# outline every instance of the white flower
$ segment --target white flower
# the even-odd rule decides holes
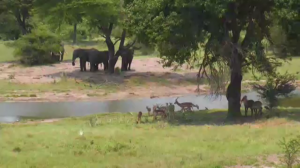
[[[83,136],[83,131],[81,129],[79,132],[80,137],[81,136]]]

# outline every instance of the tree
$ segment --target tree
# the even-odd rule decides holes
[[[62,50],[62,46],[60,44],[60,38],[53,33],[48,30],[49,29],[43,26],[40,26],[40,27],[33,29],[32,32],[25,35],[13,43],[13,47],[15,48],[15,56],[18,57],[21,63],[27,65],[31,66],[34,65],[38,65],[50,63],[59,62],[60,56],[57,56],[50,53],[58,53]]]
[[[14,16],[14,15],[7,13],[4,13],[0,14],[0,39],[3,40],[15,40],[19,38],[21,34],[21,32],[17,24],[15,23],[17,22]]]
[[[230,78],[226,93],[228,104],[228,118],[235,118],[241,116],[240,107],[241,85],[244,69],[253,69],[265,74],[270,73],[280,64],[275,57],[268,57],[264,52],[264,48],[262,44],[263,39],[270,39],[270,35],[269,28],[272,23],[272,13],[276,10],[277,6],[276,0],[268,0],[264,1],[256,0],[223,0],[207,1],[197,0],[193,1],[185,0],[160,0],[154,1],[134,0],[126,6],[128,19],[126,21],[128,29],[137,36],[141,42],[155,46],[158,50],[165,66],[170,66],[175,62],[181,64],[195,57],[195,53],[203,46],[204,50],[204,57],[201,58],[202,61],[198,75],[205,75],[211,81],[217,81],[214,77],[220,77],[219,71],[225,66],[229,67]]]
[[[2,6],[0,9],[0,13],[5,13],[14,15],[14,16],[16,19],[17,23],[20,28],[23,35],[24,35],[30,32],[32,28],[31,24],[30,23],[31,14],[33,7],[33,0],[1,0],[0,2],[0,6]]]
[[[73,25],[73,44],[75,44],[77,40],[77,25],[82,22],[84,15],[82,8],[76,3],[77,2],[72,0],[60,1],[56,0],[50,1],[40,0],[36,0],[35,3],[36,10],[37,10],[40,16],[41,17],[46,19],[48,23],[56,25],[59,27],[64,23],[68,24]]]
[[[96,29],[103,38],[104,38],[108,48],[110,57],[109,62],[109,71],[113,74],[115,65],[119,57],[115,57],[115,45],[119,40],[113,42],[111,36],[112,38],[112,32],[114,27],[118,22],[119,13],[120,9],[120,1],[116,0],[110,1],[112,0],[85,0],[79,1],[71,0],[67,0],[63,2],[58,0],[51,1],[41,0],[37,0],[39,1],[38,5],[41,11],[48,10],[48,13],[55,13],[55,12],[59,13],[61,18],[68,18],[69,22],[74,24],[74,30],[76,30],[76,24],[83,18],[87,20],[88,24],[91,28]],[[124,37],[123,41],[126,39]]]
[[[273,33],[277,35],[277,39],[278,37],[280,38],[277,42],[274,47],[284,53],[289,55],[296,56],[300,54],[300,49],[298,43],[300,40],[300,1],[298,0],[278,0],[277,2],[280,9],[275,12],[276,22],[276,26],[273,30],[278,32]]]
[[[266,83],[267,84],[262,85],[258,84],[253,84],[252,86],[255,91],[257,91],[261,98],[265,100],[268,104],[269,108],[272,110],[273,107],[277,107],[279,104],[279,97],[281,96],[288,97],[292,91],[293,92],[296,88],[295,81],[295,76],[290,74],[281,74],[275,73],[272,75],[268,76]]]

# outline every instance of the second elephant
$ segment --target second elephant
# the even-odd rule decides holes
[[[98,51],[97,49],[91,48],[93,49],[89,49],[88,54],[88,60],[90,63],[90,69],[91,67],[90,71],[97,71],[98,69],[98,65],[102,63],[103,63],[104,67],[104,70],[107,70],[108,68],[109,52],[107,51]]]
[[[97,71],[98,69],[98,65],[102,63],[103,63],[104,67],[104,70],[107,70],[108,68],[109,52],[107,51],[98,51],[97,49],[91,48],[93,49],[78,49],[74,50],[73,55],[72,64],[74,67],[75,63],[75,59],[78,58],[80,59],[80,67],[81,71],[86,71],[86,62],[90,62],[90,71]]]
[[[134,49],[133,49],[123,48],[125,49],[118,50],[116,54],[116,56],[121,56],[122,58],[122,63],[121,70],[124,71],[131,70],[131,65],[134,55]]]

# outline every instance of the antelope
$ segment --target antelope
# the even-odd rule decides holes
[[[139,112],[138,113],[138,118],[136,122],[138,125],[141,121],[142,113],[141,111]]]
[[[251,111],[251,116],[253,116],[253,113],[254,111],[256,116],[258,111],[257,111],[258,109],[261,116],[262,114],[262,103],[259,101],[248,100],[247,97],[248,96],[244,96],[241,100],[241,103],[243,103],[245,108],[245,115],[247,118],[247,114],[249,107]]]
[[[180,103],[176,100],[178,99],[177,97],[174,103],[175,104],[177,104],[180,108],[181,106],[181,111],[183,111],[183,112],[187,109],[192,111],[193,107],[197,107],[195,108],[199,109],[199,106],[198,105],[194,105],[194,104],[190,102],[186,102]]]
[[[151,108],[147,106],[146,107],[146,108],[148,112],[148,116],[151,116]]]
[[[158,115],[161,115],[163,117],[161,118],[166,118],[167,116],[166,111],[162,109],[159,109],[158,106],[154,105],[153,108],[153,114],[154,118],[152,119],[156,120]]]
[[[262,109],[262,103],[259,101],[254,101],[252,108],[255,113],[256,116],[259,116],[257,115],[262,116],[262,111],[263,107]]]

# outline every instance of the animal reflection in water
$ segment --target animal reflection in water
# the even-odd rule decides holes
[[[255,117],[262,116],[262,102],[260,101],[249,100],[248,101],[247,96],[243,96],[242,100],[241,98],[241,103],[243,103],[245,108],[245,117],[247,117],[247,113],[249,108],[251,111],[251,117],[253,116],[253,112]]]
[[[180,110],[182,113],[189,112],[193,112],[193,107],[195,107],[199,110],[199,106],[194,104],[190,102],[185,102],[179,103],[177,98],[174,103],[166,103],[166,105],[153,105],[152,109],[150,107],[146,106],[146,109],[148,113],[148,116],[153,116],[153,120],[157,120],[157,117],[160,115],[163,120],[168,119],[174,119],[175,117],[175,105],[177,105],[182,109]],[[141,119],[142,115],[142,114],[140,111],[138,114],[138,119],[137,123],[139,123]],[[150,111],[152,110],[152,112]]]

